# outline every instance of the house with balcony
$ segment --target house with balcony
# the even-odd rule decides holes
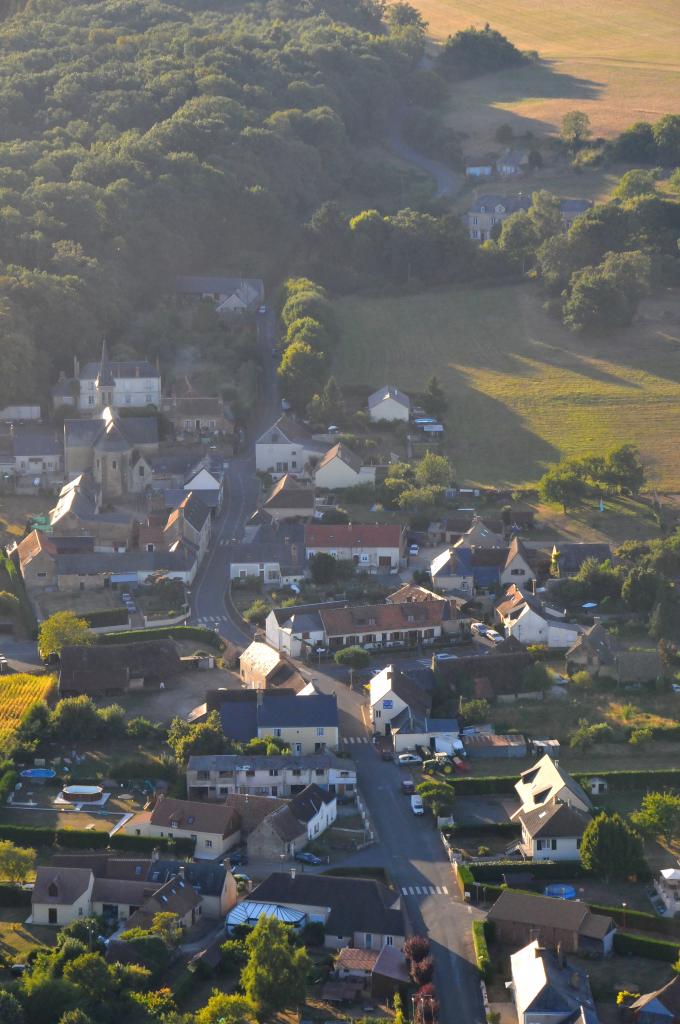
[[[302,755],[195,755],[189,758],[186,774],[187,792],[190,799],[209,800],[222,800],[232,793],[276,797],[291,797],[303,791],[307,786],[314,785],[323,791],[335,795],[340,803],[355,798],[357,781],[356,768],[354,762],[327,752]]]
[[[370,645],[371,649],[412,647],[421,644],[430,645],[442,636],[444,619],[447,614],[446,602],[429,602],[337,607],[325,607],[318,611],[323,630],[323,642],[331,651],[345,647]]]

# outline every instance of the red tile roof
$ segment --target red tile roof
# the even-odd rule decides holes
[[[386,548],[391,547],[398,548],[402,546],[404,529],[400,524],[350,524],[346,525],[316,524],[310,524],[305,527],[305,545],[309,548],[368,548],[377,547]]]

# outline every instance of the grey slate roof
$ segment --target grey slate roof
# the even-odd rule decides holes
[[[248,898],[254,902],[330,908],[330,912],[326,925],[326,932],[335,936],[352,936],[357,931],[403,936],[405,929],[403,914],[398,908],[399,898],[385,886],[376,881],[358,878],[296,873],[295,879],[289,873],[273,873],[252,891]]]
[[[159,372],[148,360],[130,361],[112,361],[108,360],[108,369],[112,377],[116,379],[142,378],[159,378]],[[101,361],[91,361],[82,366],[79,377],[82,380],[97,379],[101,365]]]
[[[274,701],[270,700],[265,691],[262,705],[258,710],[258,723],[261,728],[296,726],[302,727],[313,726],[338,727],[337,702],[335,694],[316,694],[303,697],[294,696],[283,699],[279,697]]]
[[[194,755],[189,758],[188,771],[232,771],[239,767],[247,765],[250,770],[313,770],[320,769],[327,770],[333,768],[344,770],[355,770],[354,763],[347,759],[338,757],[331,752],[303,755],[246,755],[236,754]]]
[[[224,864],[213,861],[201,861],[187,862],[176,860],[158,860],[151,863],[146,880],[163,884],[179,874],[183,868],[185,881],[202,895],[213,896],[219,896],[224,886],[227,870]]]
[[[105,573],[113,574],[160,570],[171,571],[186,571],[193,563],[185,551],[157,551],[151,552],[137,551],[127,552],[97,552],[85,554],[58,554],[56,561],[57,572],[61,575],[83,575]]]
[[[293,417],[285,414],[278,418],[276,422],[257,439],[256,443],[272,444],[281,443],[296,443],[317,446],[307,428]],[[324,452],[328,446],[324,445]],[[273,436],[277,439],[272,440]]]
[[[386,385],[368,396],[368,407],[372,408],[380,404],[384,400],[389,397],[410,409],[410,398],[403,392],[395,386],[391,385]]]
[[[18,424],[15,428],[13,436],[13,448],[15,456],[50,456],[63,454],[63,440],[56,431],[48,426],[25,424]]]
[[[557,838],[580,837],[590,821],[590,815],[575,808],[572,808],[565,804],[558,803],[545,807],[538,807],[531,811],[526,813],[521,812],[518,817],[532,838],[547,836],[551,838]]]

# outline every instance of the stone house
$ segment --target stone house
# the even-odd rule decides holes
[[[217,434],[233,438],[235,424],[232,411],[219,397],[197,396],[188,396],[182,397],[173,396],[162,399],[162,411],[172,425],[176,435],[192,438]]]
[[[152,810],[136,813],[127,821],[122,830],[125,834],[163,838],[184,838],[195,840],[195,858],[215,860],[238,843],[240,838],[240,822],[236,811],[223,804],[160,797]]]
[[[276,479],[288,473],[294,476],[311,476],[313,468],[325,454],[329,446],[315,441],[306,427],[289,415],[283,415],[255,441],[256,471],[270,473]]]
[[[361,570],[388,573],[399,568],[405,552],[406,534],[404,527],[399,524],[326,524],[313,522],[305,525],[304,540],[307,560],[319,553],[326,553],[339,560],[351,561]]]
[[[273,520],[278,522],[290,519],[308,519],[312,517],[315,507],[314,488],[289,474],[285,474],[274,485],[267,497],[262,504],[262,508]]]
[[[176,294],[182,299],[190,301],[208,301],[214,305],[216,311],[226,318],[238,318],[250,313],[255,313],[264,301],[265,290],[262,279],[238,277],[198,276],[178,276],[175,283]]]
[[[108,356],[107,344],[103,341],[100,361],[86,362],[81,369],[78,360],[74,360],[74,376],[68,379],[63,372],[52,390],[52,401],[55,408],[67,406],[89,415],[99,415],[107,406],[113,409],[154,407],[159,410],[161,403],[161,378],[158,368],[154,368],[147,360],[111,361]]]

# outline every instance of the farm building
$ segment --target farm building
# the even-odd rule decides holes
[[[59,697],[103,694],[150,686],[160,687],[165,681],[181,672],[181,662],[177,646],[171,638],[117,645],[71,645],[63,648],[58,656],[59,672]]]

